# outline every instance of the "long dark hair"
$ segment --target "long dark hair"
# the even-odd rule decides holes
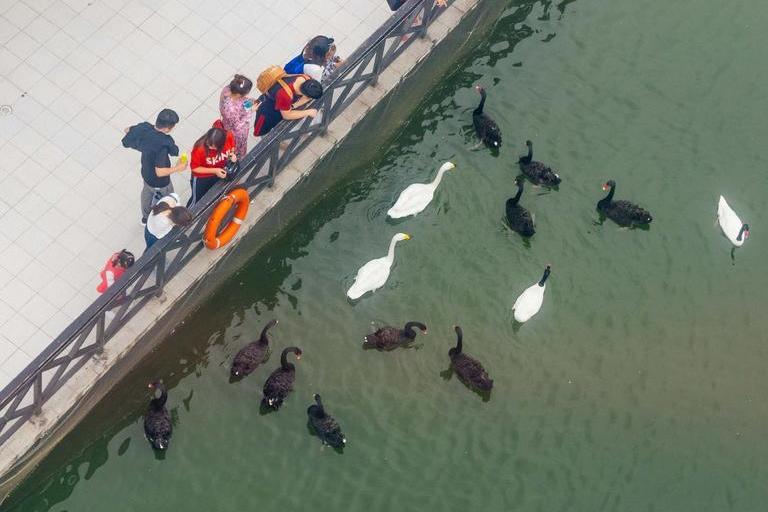
[[[330,50],[333,40],[325,36],[314,36],[307,44],[304,48],[302,53],[304,58],[305,63],[316,64],[321,66],[325,65],[327,54]]]
[[[207,153],[209,146],[215,146],[217,153],[221,153],[225,144],[227,136],[226,131],[215,127],[210,129],[194,143],[194,147],[198,147],[203,146]]]
[[[155,205],[151,210],[153,215],[156,215],[167,211],[171,211],[169,217],[174,224],[180,226],[187,226],[193,219],[192,215],[186,207],[180,206],[171,207],[167,202],[163,201]]]

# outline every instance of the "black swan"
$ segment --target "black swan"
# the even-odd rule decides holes
[[[608,195],[597,203],[597,210],[616,223],[621,226],[626,227],[645,225],[649,224],[652,220],[651,214],[646,210],[628,201],[623,200],[613,201],[616,184],[614,180],[610,180],[601,187],[609,191]]]
[[[254,371],[256,367],[268,359],[270,352],[269,345],[268,330],[277,324],[278,320],[271,320],[263,329],[258,340],[250,343],[244,347],[235,355],[231,368],[231,378],[245,377]]]
[[[281,366],[271,373],[264,385],[262,405],[276,410],[280,407],[287,396],[292,391],[295,378],[295,365],[287,362],[287,354],[292,351],[296,356],[297,360],[301,358],[302,352],[300,348],[294,347],[287,347],[282,351],[281,358]]]
[[[560,176],[549,167],[541,162],[532,160],[533,157],[532,142],[527,139],[526,144],[528,148],[528,154],[520,157],[518,161],[522,173],[532,181],[535,185],[542,185],[550,187],[560,184],[561,180]]]
[[[374,348],[381,351],[388,351],[411,342],[415,339],[416,335],[414,327],[418,327],[423,334],[427,334],[427,327],[423,323],[416,321],[407,322],[402,330],[391,326],[387,326],[380,328],[375,332],[365,337],[363,346],[365,349]]]
[[[513,197],[506,200],[506,214],[510,227],[524,237],[529,237],[535,234],[534,220],[530,212],[526,209],[518,204],[523,191],[523,180],[519,176],[515,181],[518,187],[517,194]]]
[[[462,348],[463,332],[459,326],[455,326],[455,331],[457,335],[457,342],[456,346],[450,349],[448,353],[450,360],[451,367],[457,374],[460,380],[467,386],[481,392],[490,392],[493,386],[493,381],[483,367],[481,363],[472,357],[462,352]]]
[[[501,132],[496,122],[483,112],[484,105],[486,100],[486,93],[483,87],[478,84],[475,88],[481,94],[481,100],[477,108],[473,110],[473,122],[475,130],[478,136],[485,145],[491,148],[500,148],[502,141]]]
[[[169,413],[165,407],[167,399],[167,390],[161,380],[149,384],[149,388],[153,390],[153,399],[150,401],[148,409],[144,419],[144,429],[146,437],[154,448],[158,450],[164,450],[168,447],[172,433],[172,426]],[[155,396],[157,389],[161,393],[159,398]]]
[[[308,407],[307,412],[310,423],[317,435],[323,442],[335,448],[340,448],[344,447],[346,443],[346,439],[337,421],[331,416],[327,414],[324,408],[319,394],[314,394],[314,398],[317,403]]]

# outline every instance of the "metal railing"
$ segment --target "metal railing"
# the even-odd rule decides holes
[[[165,285],[203,248],[202,235],[209,215],[220,198],[234,187],[245,187],[252,199],[272,183],[281,170],[317,136],[324,134],[329,124],[341,114],[367,86],[375,84],[379,74],[419,36],[423,37],[438,9],[433,4],[435,0],[409,0],[353,53],[325,86],[325,94],[312,105],[322,112],[320,122],[313,123],[310,118],[293,122],[283,122],[255,146],[241,162],[241,170],[233,181],[217,183],[191,210],[195,220],[184,229],[177,228],[147,250],[123,276],[94,302],[9,384],[0,393],[0,446],[4,443],[28,420],[41,411],[41,407],[92,357],[101,353],[106,343],[154,297],[160,295]]]

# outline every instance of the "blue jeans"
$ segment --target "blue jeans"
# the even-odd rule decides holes
[[[149,232],[146,226],[145,225],[144,235],[146,246],[145,252],[156,242],[159,240],[157,237]]]

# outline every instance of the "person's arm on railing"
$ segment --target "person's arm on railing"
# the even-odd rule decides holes
[[[317,109],[311,108],[313,109],[299,110],[291,110],[281,111],[282,119],[288,120],[292,120],[301,119],[307,117],[316,117],[318,113]]]
[[[300,107],[308,103],[308,102],[312,99],[306,96],[301,96],[297,101],[292,104],[292,108],[295,108]]]

